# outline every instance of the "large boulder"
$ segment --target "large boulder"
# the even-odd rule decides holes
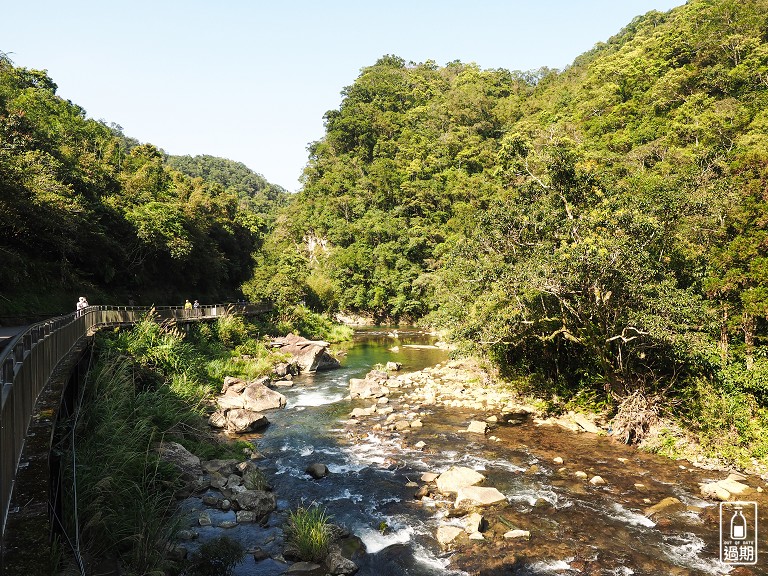
[[[266,384],[257,381],[249,383],[242,393],[244,404],[243,408],[257,412],[285,407],[286,403],[286,399],[284,395],[269,388]]]
[[[226,412],[226,423],[225,430],[231,433],[240,434],[250,432],[264,428],[270,423],[265,416],[259,412],[255,412],[247,409],[233,409]]]
[[[321,341],[308,340],[300,336],[289,334],[284,337],[273,339],[272,344],[273,348],[279,348],[280,352],[286,353],[291,355],[294,361],[302,372],[311,372],[336,368],[340,366],[340,362],[328,352],[329,342]]]
[[[463,487],[472,486],[481,482],[486,478],[483,475],[470,468],[456,466],[452,466],[446,471],[441,474],[436,480],[438,490],[443,494],[456,493]]]
[[[233,495],[233,500],[241,510],[245,510],[253,512],[259,517],[265,516],[275,510],[277,506],[275,492],[270,492],[258,490],[246,490]]]
[[[162,460],[171,464],[180,472],[183,480],[188,481],[196,481],[198,477],[203,474],[200,459],[177,442],[162,442],[158,447],[158,452]]]
[[[235,409],[245,409],[254,412],[262,412],[268,410],[280,408],[286,406],[286,397],[268,387],[266,383],[270,379],[262,379],[248,382],[246,386],[239,391],[240,386],[229,386],[223,394],[217,398],[217,403],[220,409],[224,411]]]

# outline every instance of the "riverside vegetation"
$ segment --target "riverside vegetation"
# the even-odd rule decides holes
[[[0,53],[0,245],[4,258],[0,314],[30,314],[66,305],[86,285],[92,301],[179,299],[188,290],[213,298],[232,294],[273,303],[286,319],[311,316],[297,302],[317,312],[352,313],[379,321],[420,322],[438,329],[464,353],[482,358],[499,386],[508,384],[537,397],[548,411],[601,410],[624,439],[676,457],[697,450],[728,465],[760,470],[768,457],[768,245],[765,238],[768,219],[768,0],[693,0],[668,12],[647,12],[562,70],[510,71],[463,63],[410,62],[390,54],[364,69],[342,93],[340,106],[325,115],[326,134],[311,146],[301,192],[290,197],[237,163],[209,157],[174,158],[125,136],[119,127],[89,120],[81,108],[56,96],[56,85],[45,72],[18,68]],[[170,386],[197,386],[188,376]],[[205,337],[196,341],[207,354]],[[167,427],[186,431],[185,423]]]
[[[173,325],[160,324],[150,314],[132,329],[98,334],[92,366],[83,389],[82,408],[68,425],[70,433],[59,442],[68,494],[64,496],[66,527],[71,542],[80,541],[79,559],[90,570],[107,569],[109,562],[117,563],[130,573],[148,574],[166,570],[177,573],[186,565],[173,560],[167,546],[179,528],[175,493],[181,488],[178,470],[161,459],[156,447],[162,442],[177,442],[202,459],[223,458],[243,459],[254,449],[250,443],[220,439],[209,430],[208,416],[224,375],[253,378],[269,374],[286,357],[271,350],[258,336],[275,325],[250,325],[237,315],[226,315],[211,325],[199,324],[186,335]],[[239,561],[238,542],[217,541],[199,552],[186,567],[188,574],[224,573]],[[308,332],[313,337],[328,337],[324,331]],[[304,312],[304,325],[315,315]],[[288,328],[284,318],[279,325]]]

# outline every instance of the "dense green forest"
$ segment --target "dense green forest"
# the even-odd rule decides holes
[[[715,412],[723,419],[719,428],[699,431],[714,438],[728,437],[762,455],[768,448],[752,427],[765,416],[768,399],[768,362],[765,343],[768,308],[768,139],[768,0],[693,0],[669,13],[648,12],[561,71],[545,69],[527,73],[483,69],[474,63],[411,63],[390,54],[364,70],[343,92],[340,107],[325,114],[326,135],[312,146],[301,189],[264,244],[258,272],[245,288],[250,295],[288,301],[301,297],[318,307],[368,314],[379,320],[421,320],[448,331],[454,340],[488,357],[506,375],[523,375],[531,386],[568,397],[580,396],[625,406],[626,439],[638,438],[660,410],[655,399],[662,393],[696,428]],[[290,272],[298,281],[284,282]]]
[[[56,95],[57,84],[44,72],[16,67],[0,52],[0,252],[4,266],[0,267],[0,316],[70,312],[78,295],[87,294],[92,303],[109,303],[174,304],[185,296],[210,300],[237,297],[239,285],[251,275],[253,252],[260,246],[276,207],[284,203],[288,194],[237,162],[209,157],[169,157],[158,147],[126,137],[119,127],[88,119],[84,109]]]
[[[118,302],[134,296],[142,303],[188,295],[215,298],[241,294],[287,307],[303,301],[315,310],[353,312],[384,322],[420,322],[442,330],[463,350],[482,355],[502,376],[549,397],[613,408],[620,431],[630,441],[640,438],[657,416],[672,413],[718,451],[727,443],[752,457],[768,456],[768,410],[768,0],[692,0],[677,9],[640,15],[612,38],[579,57],[564,70],[509,71],[465,63],[408,62],[399,56],[384,55],[343,90],[339,107],[325,113],[325,137],[311,145],[301,191],[292,197],[237,162],[206,156],[169,158],[160,148],[125,137],[119,127],[87,119],[83,109],[56,96],[56,84],[43,72],[15,67],[7,57],[0,57],[0,275],[0,315],[66,303],[83,290]]]

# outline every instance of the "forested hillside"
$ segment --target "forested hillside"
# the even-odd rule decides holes
[[[183,302],[183,296],[210,300],[235,297],[252,270],[252,253],[259,247],[275,208],[285,201],[286,193],[238,163],[210,157],[168,158],[160,148],[126,137],[118,126],[87,119],[84,109],[56,95],[57,84],[44,72],[16,67],[0,52],[0,287],[0,316],[48,315],[71,311],[78,296],[86,293],[91,303],[114,303],[169,304]]]
[[[755,439],[751,427],[768,401],[768,369],[765,342],[768,307],[768,5],[768,0],[694,0],[665,14],[650,11],[561,71],[543,69],[533,73],[486,70],[475,64],[412,63],[387,55],[366,69],[344,91],[340,107],[325,114],[326,135],[312,146],[302,189],[267,240],[255,281],[246,289],[253,295],[289,300],[301,297],[327,309],[367,313],[379,319],[427,320],[430,325],[449,330],[454,339],[487,355],[504,373],[527,375],[532,384],[569,396],[587,394],[632,403],[633,423],[625,431],[631,440],[659,410],[651,399],[661,392],[686,408],[683,415],[695,423],[712,410],[731,423],[703,433]],[[289,269],[300,277],[285,283]]]

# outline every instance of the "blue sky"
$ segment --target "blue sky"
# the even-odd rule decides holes
[[[528,70],[545,66],[562,69],[579,55],[616,33],[635,16],[651,10],[666,11],[685,2],[681,0],[478,0],[469,3],[450,0],[395,0],[374,3],[357,1],[137,0],[125,2],[74,0],[6,2],[0,20],[0,49],[18,66],[47,70],[59,87],[58,94],[83,107],[91,118],[121,125],[126,135],[154,144],[170,154],[208,154],[237,160],[290,191],[299,189],[298,179],[307,159],[307,144],[323,137],[323,113],[340,105],[342,89],[354,82],[361,68],[372,64],[384,54],[394,54],[414,63],[432,59],[441,65],[454,60],[477,63],[481,68]]]

